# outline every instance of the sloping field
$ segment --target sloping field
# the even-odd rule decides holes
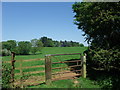
[[[45,58],[43,57],[47,54],[58,54],[71,53],[81,53],[87,49],[87,47],[44,47],[41,52],[37,52],[37,54],[35,55],[18,55],[14,58],[17,60],[19,60],[24,59],[22,60],[28,59],[32,59],[41,58]],[[4,61],[10,61],[11,60],[11,56],[6,56],[1,59]]]

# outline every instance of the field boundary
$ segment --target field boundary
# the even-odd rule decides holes
[[[3,61],[3,63],[10,63],[12,67],[11,76],[12,80],[11,78],[11,83],[14,88],[16,86],[14,86],[16,82],[15,81],[15,75],[19,75],[21,78],[19,82],[20,87],[22,88],[24,87],[24,83],[25,83],[23,79],[25,75],[30,74],[44,73],[45,75],[44,80],[42,79],[46,84],[50,84],[52,81],[66,79],[75,78],[77,76],[81,76],[85,78],[86,78],[86,55],[83,55],[82,57],[81,53],[77,53],[65,54],[53,54],[45,55],[45,58],[30,59],[22,60],[23,59],[19,60],[15,60],[15,54],[13,51],[12,54],[11,61]],[[60,56],[62,55],[80,55],[80,58],[79,59],[75,59],[72,61],[64,61],[52,62],[52,59],[50,58],[55,57],[55,59],[58,59],[54,56]],[[23,62],[31,62],[34,61],[43,61],[46,63],[43,65],[28,66],[24,66],[23,68]],[[72,65],[68,66],[70,65],[63,67],[65,66],[61,67],[63,66],[57,67],[53,67],[52,69],[52,64],[61,64],[64,63],[76,63],[76,65]],[[77,67],[81,67],[77,70],[75,70],[75,69],[71,71],[72,70],[68,70],[60,72],[54,72],[53,74],[52,70],[57,69],[67,68],[68,69],[76,68]],[[37,70],[33,71],[30,71],[26,72],[22,70],[25,69],[30,69],[33,68],[45,68],[45,70],[43,69],[44,70],[35,71]],[[19,65],[19,67],[15,67],[15,63],[18,62],[19,62],[20,67]],[[60,78],[56,77],[59,75],[57,74],[63,74],[64,76]],[[32,84],[36,83],[36,82],[43,82],[41,81],[33,81]],[[15,70],[19,70],[21,72],[16,72],[15,74]],[[76,73],[76,72],[80,72],[81,73]],[[52,77],[55,75],[55,78]],[[65,76],[66,74],[66,78]],[[39,84],[41,83],[38,83]]]

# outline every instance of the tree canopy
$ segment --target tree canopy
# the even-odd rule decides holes
[[[32,39],[31,41],[32,47],[31,48],[31,52],[34,54],[36,54],[36,52],[41,51],[43,46],[43,42],[42,44],[41,40],[36,39]]]
[[[86,36],[86,41],[91,44],[88,45],[90,45],[88,49],[83,53],[86,53],[87,55],[87,65],[89,72],[93,71],[93,67],[95,72],[98,71],[101,73],[100,76],[105,77],[104,72],[106,72],[110,74],[110,76],[108,76],[107,75],[106,80],[104,84],[104,79],[99,78],[96,78],[97,75],[94,76],[94,72],[92,76],[93,76],[94,80],[98,80],[98,84],[100,85],[99,83],[102,82],[102,87],[108,89],[106,88],[116,89],[120,88],[119,86],[120,82],[119,74],[120,64],[120,2],[88,2],[90,3],[83,2],[79,3],[74,3],[72,9],[73,7],[73,11],[75,14],[74,19],[74,23],[79,27],[77,28],[81,30],[84,32],[84,36]],[[90,75],[89,73],[88,76]],[[101,71],[102,69],[102,73]],[[111,81],[110,79],[111,77]],[[111,82],[113,83],[110,83]],[[109,84],[106,84],[107,83]]]
[[[5,51],[6,55],[5,53],[4,56],[9,55],[10,55],[10,52],[14,52],[19,55],[19,54],[23,54],[22,55],[33,53],[32,54],[40,53],[42,51],[43,47],[81,47],[85,46],[81,43],[73,41],[68,41],[64,40],[66,41],[61,41],[53,40],[50,38],[46,37],[42,37],[38,39],[33,39],[29,41],[31,42],[27,41],[22,41],[18,42],[20,41],[11,40],[0,42],[0,47],[2,44],[3,54]],[[6,53],[7,52],[9,53]]]
[[[29,54],[31,47],[31,43],[27,41],[20,41],[18,44],[18,49],[20,54],[24,55]]]
[[[86,35],[86,39],[88,42],[92,41],[97,43],[96,45],[100,47],[103,46],[101,47],[107,48],[105,47],[109,48],[113,48],[111,47],[118,45],[116,46],[120,46],[120,39],[117,38],[120,38],[120,2],[116,2],[112,3],[108,2],[103,2],[89,3],[83,2],[81,3],[77,3],[73,4],[73,11],[75,14],[74,18],[75,16],[74,22],[78,27],[78,29],[81,29],[85,34],[83,35]]]
[[[78,3],[74,3],[72,9],[73,7],[73,11],[75,14],[74,18],[74,22],[78,27],[78,29],[81,29],[84,33],[85,36],[86,34],[86,40],[89,42],[87,43],[91,42],[89,49],[86,51],[87,55],[88,62],[92,64],[93,63],[97,65],[98,66],[102,65],[101,66],[108,70],[110,66],[112,66],[119,67],[120,65],[120,29],[120,2],[112,2],[114,3],[106,2],[98,2],[92,3],[80,2],[82,3],[76,2]],[[91,66],[96,66],[94,65],[93,65]]]
[[[15,49],[16,45],[17,45],[15,40],[9,40],[6,42],[2,42],[2,48],[5,49],[12,51]]]

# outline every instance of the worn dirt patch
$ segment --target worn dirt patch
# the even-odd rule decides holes
[[[23,84],[23,88],[24,86],[33,85],[37,85],[45,82],[45,76],[32,76],[28,77],[28,79],[24,80],[23,79],[23,83],[20,79],[15,80],[14,86],[15,85],[17,87],[21,87]]]
[[[23,87],[33,85],[38,85],[42,83],[45,83],[45,76],[29,76],[25,81],[24,79],[22,83],[19,78],[17,81],[16,79],[14,85],[17,87]],[[66,74],[65,71],[61,72],[59,73],[61,74],[58,74],[52,75],[52,81],[58,80],[69,79],[76,79],[77,77],[75,76],[80,76],[80,74],[76,74],[75,72],[70,71],[66,71]]]

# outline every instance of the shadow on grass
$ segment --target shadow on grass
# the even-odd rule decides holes
[[[38,55],[43,53],[38,53],[34,54],[15,54],[19,56],[20,55],[24,56],[29,55]]]
[[[32,55],[38,55],[43,53],[37,53],[35,54],[29,54]]]
[[[46,83],[44,82],[39,84],[33,85],[27,85],[27,87],[32,87],[40,85],[46,85]]]

